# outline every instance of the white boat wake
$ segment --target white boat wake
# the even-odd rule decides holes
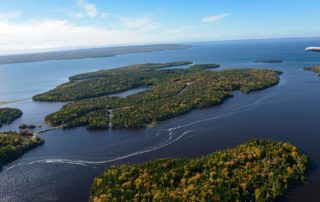
[[[51,164],[49,163],[62,164],[68,164],[86,166],[91,166],[110,163],[132,157],[161,149],[175,143],[181,139],[193,130],[186,130],[181,133],[175,133],[176,130],[184,128],[201,123],[213,120],[216,120],[224,118],[243,112],[251,110],[259,106],[264,101],[276,95],[276,92],[274,94],[264,97],[253,102],[235,109],[227,113],[217,115],[189,123],[166,129],[158,129],[148,132],[145,136],[149,137],[153,134],[159,137],[159,131],[167,131],[168,137],[165,141],[157,145],[150,147],[145,148],[145,149],[114,158],[105,160],[97,161],[80,160],[70,159],[43,159],[30,162],[22,162],[7,168],[2,171],[4,172],[10,170],[18,166],[24,166],[41,163],[46,163]]]

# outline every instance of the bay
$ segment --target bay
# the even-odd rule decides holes
[[[190,49],[122,55],[110,58],[103,58],[57,61],[50,61],[4,65],[0,65],[0,101],[27,99],[22,101],[0,106],[16,107],[22,109],[24,115],[12,124],[3,126],[0,130],[16,130],[20,123],[31,123],[43,126],[37,129],[50,128],[43,121],[44,116],[57,110],[66,103],[55,103],[33,102],[30,98],[34,95],[48,90],[67,81],[69,76],[90,71],[114,68],[125,65],[155,62],[167,62],[185,60],[198,64],[203,63],[215,63],[223,66],[213,71],[230,68],[268,68],[283,71],[279,85],[267,89],[246,94],[235,92],[233,98],[229,98],[221,106],[195,110],[187,114],[164,121],[152,128],[133,130],[124,129],[120,130],[88,131],[82,128],[64,130],[58,129],[47,132],[40,135],[46,140],[45,144],[29,152],[17,160],[7,165],[0,175],[0,201],[87,201],[89,196],[89,188],[94,177],[113,164],[118,165],[122,163],[139,163],[156,158],[165,157],[191,158],[207,154],[241,144],[253,138],[265,138],[293,143],[309,156],[311,160],[311,168],[308,174],[308,183],[290,190],[280,201],[312,201],[320,197],[318,190],[320,186],[320,170],[317,166],[320,162],[320,137],[318,127],[320,119],[320,77],[311,72],[302,70],[306,66],[320,65],[320,53],[303,51],[306,46],[320,46],[320,38],[300,39],[255,40],[193,43]],[[284,63],[274,64],[253,63],[257,60],[270,60],[279,59]]]

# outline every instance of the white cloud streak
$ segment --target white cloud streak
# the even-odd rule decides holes
[[[127,30],[147,31],[148,31],[152,30],[156,28],[156,23],[152,20],[148,18],[134,18],[122,17],[118,17],[120,18],[119,20],[121,23],[122,29]]]
[[[91,3],[86,2],[88,1],[82,0],[75,0],[77,9],[73,9],[73,10],[64,8],[60,9],[59,10],[66,13],[71,17],[75,19],[79,19],[87,17],[90,18],[96,18],[98,17],[105,18],[109,16],[109,13],[105,12],[100,12],[95,4]]]
[[[218,22],[224,18],[232,14],[228,13],[223,13],[223,14],[208,16],[201,19],[202,22],[205,23],[214,23]]]
[[[96,5],[94,4],[89,3],[84,0],[78,0],[77,3],[80,8],[84,11],[86,16],[93,18],[94,18],[98,15],[98,11]]]

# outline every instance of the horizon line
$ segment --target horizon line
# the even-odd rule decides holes
[[[301,39],[313,39],[320,38],[320,36],[297,36],[295,37],[274,37],[258,38],[254,38],[232,39],[224,39],[218,40],[220,39],[213,40],[215,39],[209,40],[195,40],[175,42],[161,42],[139,43],[118,44],[93,46],[81,46],[65,47],[61,47],[42,49],[34,49],[22,50],[10,51],[13,53],[6,54],[2,54],[0,50],[0,57],[13,56],[28,55],[46,53],[53,53],[67,51],[75,51],[92,49],[107,48],[128,47],[138,46],[159,45],[187,45],[199,43],[221,42],[235,41],[239,41],[270,40],[280,40]]]

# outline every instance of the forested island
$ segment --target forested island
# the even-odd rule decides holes
[[[90,201],[95,202],[118,201],[222,201],[226,202],[243,201],[274,201],[280,197],[294,184],[304,182],[305,179],[304,174],[307,168],[308,158],[300,152],[297,147],[287,143],[264,140],[253,140],[247,143],[231,149],[216,152],[212,154],[198,158],[189,160],[183,159],[163,159],[152,161],[139,165],[123,165],[119,167],[112,167],[108,169],[101,175],[95,178],[90,191]]]
[[[245,93],[255,90],[263,89],[274,85],[279,82],[279,76],[280,72],[271,70],[259,69],[231,69],[219,71],[209,71],[208,68],[212,68],[213,65],[190,65],[193,67],[188,69],[158,70],[165,67],[191,64],[191,62],[185,61],[180,62],[133,65],[116,69],[106,70],[77,75],[70,78],[70,82],[60,85],[55,89],[39,95],[34,96],[33,100],[40,101],[74,101],[64,106],[61,110],[46,117],[46,121],[52,125],[66,128],[80,126],[85,126],[89,129],[122,128],[134,128],[145,127],[149,124],[177,116],[190,111],[196,108],[207,107],[221,103],[228,97],[232,96],[232,91],[239,90]],[[142,86],[146,86],[151,88],[146,91],[123,98],[106,96],[110,94]]]
[[[256,60],[255,63],[282,63],[282,60],[270,59],[272,60]]]
[[[23,114],[21,110],[13,108],[0,108],[0,126],[1,128],[3,124],[9,124],[11,123],[18,118],[22,116],[22,114]]]
[[[316,73],[320,76],[320,67],[305,67],[304,70],[311,71],[315,72]]]
[[[18,158],[26,152],[42,144],[44,141],[38,137],[34,134],[24,131],[23,133],[9,132],[0,132],[0,171],[4,165]]]

